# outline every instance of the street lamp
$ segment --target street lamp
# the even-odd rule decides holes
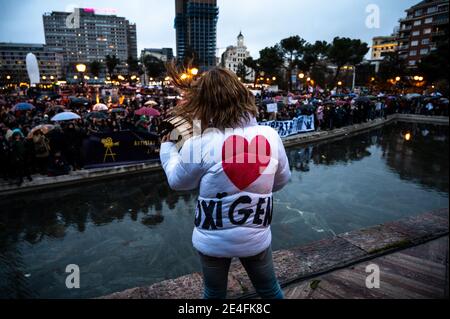
[[[338,86],[342,86],[342,81],[338,81],[337,85],[338,83]]]
[[[76,65],[76,69],[80,75],[81,83],[82,86],[84,86],[83,75],[85,71],[86,73],[86,68],[87,68],[85,64],[84,64],[81,63]],[[75,80],[75,77],[74,78]]]
[[[395,79],[396,82],[399,82],[401,79],[401,77],[397,76]]]
[[[298,75],[300,79],[304,79],[305,75],[304,73],[301,73]]]
[[[77,64],[76,67],[76,68],[79,73],[83,73],[86,72],[86,68],[87,68],[85,64],[79,63],[81,64]]]

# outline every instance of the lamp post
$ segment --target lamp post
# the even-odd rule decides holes
[[[86,68],[87,68],[85,64],[84,64],[81,63],[76,65],[76,69],[78,72],[80,76],[81,81],[81,85],[84,86],[84,73],[86,72]]]

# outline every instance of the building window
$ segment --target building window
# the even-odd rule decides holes
[[[415,50],[411,50],[413,51],[410,51],[409,55],[412,56],[416,56],[417,55],[417,51]]]
[[[414,21],[414,26],[418,26],[421,25],[422,21],[421,23],[421,20],[418,20]]]
[[[431,28],[426,28],[428,29],[424,29],[423,33],[426,34],[430,34],[432,30]]]
[[[422,39],[421,44],[424,45],[429,45],[430,43],[430,39]]]
[[[431,17],[428,18],[424,20],[426,21],[423,23],[428,24],[433,22],[433,18]]]
[[[412,34],[412,36],[419,36],[420,35],[420,31],[414,31]]]
[[[427,9],[427,14],[430,14],[438,11],[438,10],[437,6],[433,6],[435,7],[431,7]]]
[[[418,44],[418,40],[415,40],[411,42],[411,46],[417,46]]]
[[[414,60],[410,60],[409,63],[410,66],[412,66],[416,65],[416,61]]]
[[[429,53],[429,50],[427,49],[421,49],[420,52],[421,55],[425,55]]]

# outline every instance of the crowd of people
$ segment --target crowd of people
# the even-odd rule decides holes
[[[39,174],[53,176],[63,175],[73,170],[83,169],[84,164],[81,150],[83,141],[92,134],[126,131],[144,132],[157,135],[159,126],[175,106],[180,97],[171,87],[157,88],[125,88],[112,94],[103,88],[85,91],[79,96],[68,97],[63,94],[47,95],[43,93],[34,95],[0,94],[0,179],[21,185],[25,179],[32,180],[32,175]],[[328,130],[358,123],[365,122],[394,113],[407,113],[448,116],[448,100],[439,95],[431,96],[427,98],[416,96],[409,98],[392,95],[379,94],[372,96],[358,96],[352,93],[318,92],[311,94],[297,91],[297,95],[284,92],[263,92],[256,93],[256,101],[259,109],[258,122],[290,120],[301,115],[314,115],[317,130]],[[57,114],[69,110],[78,114],[80,119],[57,122],[50,120]],[[146,106],[152,100],[151,107],[157,110],[158,116],[137,115],[137,111]],[[30,109],[21,110],[14,107],[22,101],[33,105]],[[98,111],[92,110],[95,104],[106,105],[108,109]],[[277,112],[268,112],[267,105],[277,104]]]

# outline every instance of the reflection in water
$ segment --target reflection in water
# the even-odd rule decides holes
[[[3,201],[0,206],[0,298],[57,297],[93,297],[136,286],[148,284],[200,270],[196,254],[190,242],[193,223],[196,193],[170,191],[163,173],[105,182]],[[287,150],[293,173],[292,182],[281,192],[275,195],[275,212],[272,226],[275,249],[288,248],[340,233],[437,208],[448,207],[448,127],[398,123],[377,130],[340,140]],[[79,264],[81,271],[82,289],[74,291],[65,288],[65,266],[71,263]],[[411,134],[409,141],[404,138],[407,133]]]

